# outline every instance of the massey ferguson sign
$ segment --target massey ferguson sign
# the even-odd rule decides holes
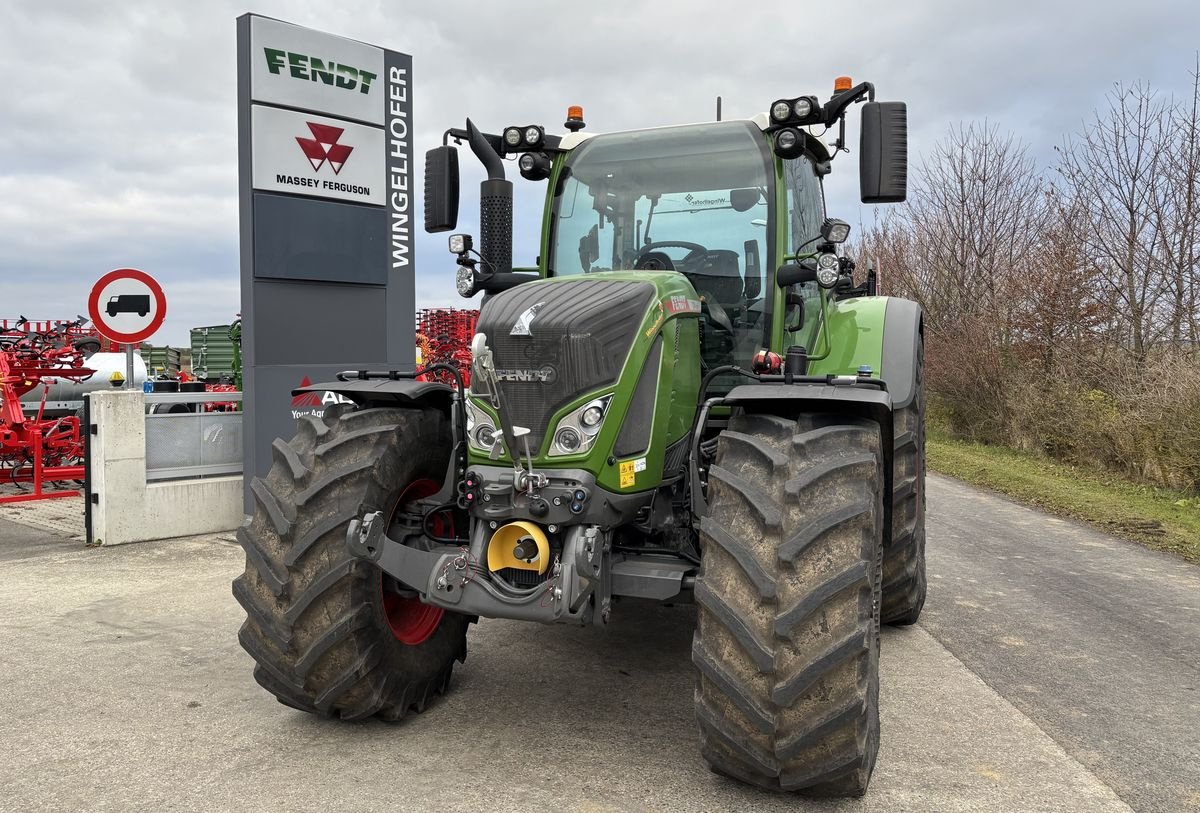
[[[347,121],[256,104],[252,109],[253,183],[255,189],[336,199],[381,206],[387,202],[386,178],[383,173],[385,161],[385,130]]]

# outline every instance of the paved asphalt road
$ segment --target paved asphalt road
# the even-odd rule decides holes
[[[1200,811],[1200,569],[938,478],[930,478],[930,599],[921,625],[885,632],[882,665],[882,748],[871,791],[862,801],[806,802],[752,791],[707,772],[696,751],[688,655],[693,615],[685,608],[641,608],[616,615],[607,629],[544,628],[490,621],[472,629],[471,654],[447,698],[400,725],[331,723],[280,707],[251,681],[249,660],[234,640],[240,614],[228,584],[241,568],[240,550],[227,539],[206,538],[92,550],[0,519],[0,810],[412,810],[1049,811]]]

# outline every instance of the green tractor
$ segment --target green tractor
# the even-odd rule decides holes
[[[831,99],[783,98],[755,118],[604,134],[583,133],[582,110],[572,107],[562,136],[533,124],[485,134],[469,121],[426,155],[425,229],[451,232],[458,223],[458,144],[465,142],[483,165],[479,249],[466,234],[449,237],[463,296],[484,292],[467,387],[454,365],[432,365],[421,374],[353,370],[306,389],[335,392],[348,402],[300,423],[293,441],[275,440],[272,471],[252,484],[255,512],[238,534],[248,562],[233,591],[248,615],[238,637],[256,662],[255,679],[284,704],[325,717],[398,719],[448,688],[454,662],[465,659],[467,626],[481,617],[583,625],[607,623],[637,599],[697,605],[693,655],[701,752],[714,771],[765,788],[831,796],[864,794],[878,750],[879,624],[916,622],[925,598],[922,315],[915,303],[876,295],[873,273],[856,287],[853,261],[838,253],[850,227],[824,215],[822,180],[845,141],[845,113],[861,103],[860,184],[865,203],[900,202],[906,193],[906,108],[902,102],[875,102],[873,85],[839,80]],[[512,181],[505,179],[504,158],[514,158],[525,181],[548,184],[537,268],[512,268]],[[839,133],[831,146],[813,133]]]

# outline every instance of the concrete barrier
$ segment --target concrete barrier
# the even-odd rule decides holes
[[[242,475],[224,476],[148,483],[146,477],[145,407],[142,392],[121,390],[91,393],[91,419],[98,429],[91,441],[92,493],[99,497],[92,507],[92,538],[95,544],[111,545],[233,530],[242,523]]]

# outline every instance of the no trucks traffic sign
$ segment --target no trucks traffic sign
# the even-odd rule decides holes
[[[88,315],[100,334],[114,342],[130,345],[145,341],[162,326],[167,310],[166,298],[161,287],[155,279],[145,272],[135,269],[117,269],[102,276],[92,288],[88,302]]]

